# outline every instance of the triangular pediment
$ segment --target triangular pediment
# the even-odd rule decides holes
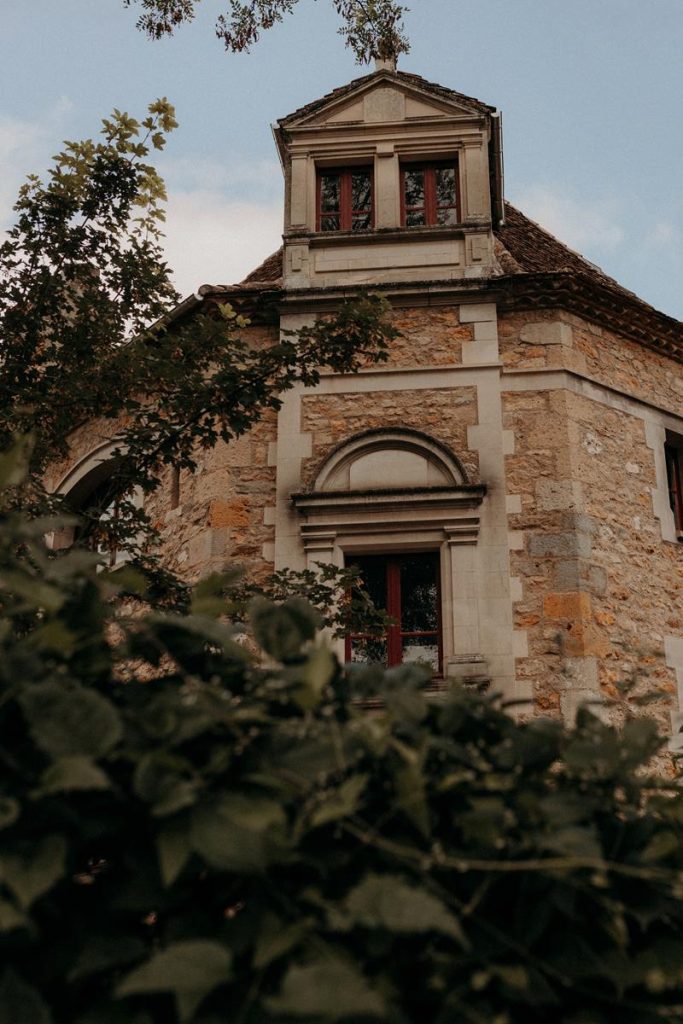
[[[373,123],[409,120],[454,118],[478,118],[492,109],[479,101],[425,81],[418,76],[397,72],[377,72],[355,81],[300,109],[279,122],[281,126],[291,130],[297,127],[329,126],[357,123]]]

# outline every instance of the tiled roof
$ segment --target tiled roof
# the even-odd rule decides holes
[[[342,98],[369,83],[375,78],[388,76],[393,79],[426,92],[440,99],[470,108],[473,112],[483,114],[494,112],[496,108],[488,105],[475,98],[460,93],[435,83],[430,82],[418,75],[406,72],[389,72],[385,70],[374,72],[351,81],[316,100],[301,107],[277,122],[282,127],[286,127],[292,123],[310,116],[330,103]]]
[[[514,309],[563,307],[594,321],[611,327],[624,335],[679,359],[683,358],[683,323],[659,311],[619,284],[595,265],[567,246],[512,205],[505,203],[506,222],[495,231],[495,255],[498,266],[497,274],[478,283],[481,288],[493,287],[499,293],[503,308]],[[247,276],[242,283],[230,286],[202,286],[198,292],[203,297],[273,291],[282,287],[284,249],[280,248]],[[471,278],[466,284],[475,285]]]

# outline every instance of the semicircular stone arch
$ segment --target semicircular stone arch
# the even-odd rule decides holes
[[[319,467],[314,478],[312,490],[316,492],[328,492],[407,488],[457,487],[469,484],[468,476],[459,458],[442,443],[419,431],[405,428],[383,428],[365,431],[346,440],[330,453]]]

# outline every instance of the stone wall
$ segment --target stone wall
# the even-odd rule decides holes
[[[347,438],[368,429],[383,427],[408,427],[422,431],[447,445],[460,459],[471,482],[478,482],[478,454],[468,450],[467,428],[477,423],[477,402],[476,389],[463,387],[418,391],[401,391],[381,390],[364,394],[361,399],[355,394],[309,396],[302,399],[302,428],[312,436],[312,451],[310,457],[303,461],[302,484],[310,486],[318,467],[334,447]]]

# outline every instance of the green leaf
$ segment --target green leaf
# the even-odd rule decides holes
[[[110,788],[111,784],[105,772],[101,769],[89,758],[81,756],[60,758],[47,768],[41,778],[37,795],[45,795],[63,791],[96,790],[104,790]]]
[[[357,775],[345,780],[333,793],[325,792],[323,802],[310,814],[309,823],[311,828],[318,827],[331,821],[335,821],[351,815],[355,813],[362,793],[368,781],[368,775]]]
[[[641,861],[645,863],[650,863],[656,861],[663,860],[673,853],[680,853],[681,849],[681,840],[675,833],[665,830],[655,834],[644,849],[640,856]]]
[[[296,922],[288,926],[280,919],[274,915],[268,914],[265,919],[255,945],[253,960],[255,968],[261,969],[280,957],[294,949],[301,941],[308,929],[305,922]]]
[[[271,1013],[288,1015],[297,1020],[302,1017],[313,1017],[328,1021],[338,1021],[352,1017],[385,1017],[384,1003],[379,993],[372,989],[363,974],[351,965],[339,959],[331,957],[326,960],[304,966],[292,965],[283,979],[279,995],[264,1000],[266,1006]]]
[[[232,977],[232,955],[229,949],[215,942],[197,939],[174,943],[164,950],[155,954],[149,961],[128,974],[115,990],[118,997],[159,992],[170,992],[175,996],[180,1022],[189,1021],[205,997],[217,987],[230,981]]]
[[[57,881],[63,877],[65,869],[66,843],[62,836],[51,835],[38,842],[31,857],[23,857],[13,854],[0,857],[0,879],[13,891],[22,909],[27,909],[38,899],[50,890]]]
[[[21,805],[15,798],[7,796],[0,797],[0,830],[7,828],[14,824],[19,818],[21,811]]]
[[[299,658],[304,644],[314,639],[320,620],[318,613],[302,598],[292,598],[280,605],[271,604],[263,599],[255,599],[250,606],[250,616],[256,640],[266,653],[279,662],[288,663]]]
[[[414,885],[401,876],[369,874],[346,896],[343,904],[346,916],[350,923],[364,927],[382,929],[399,933],[420,933],[434,931],[453,937],[465,950],[470,946],[458,920],[440,901],[424,888]]]
[[[30,434],[14,441],[11,447],[0,454],[0,489],[16,486],[22,483],[27,478],[30,458],[34,445],[34,439]]]
[[[302,684],[293,695],[295,702],[304,710],[311,710],[319,704],[325,689],[333,678],[337,668],[337,662],[331,651],[326,646],[316,646],[309,654],[304,664],[298,669],[296,679]]]
[[[52,1017],[48,1008],[38,991],[11,970],[6,970],[0,981],[0,1024],[52,1024]]]
[[[274,801],[262,798],[232,794],[195,809],[192,815],[191,840],[193,848],[209,864],[216,869],[250,873],[262,873],[270,864],[282,862],[287,856],[286,818],[282,806]]]
[[[183,821],[164,828],[157,836],[156,842],[161,878],[165,887],[171,886],[178,877],[188,860],[192,852],[189,831],[189,822]]]
[[[68,980],[72,981],[118,967],[124,966],[141,959],[148,953],[148,946],[139,939],[127,934],[122,936],[97,935],[89,937],[73,968],[69,973]]]
[[[34,741],[41,750],[54,758],[82,756],[98,758],[109,752],[120,740],[123,733],[121,719],[118,710],[108,699],[96,692],[85,687],[50,682],[28,687],[20,697],[20,702]]]
[[[28,918],[12,904],[6,900],[0,899],[0,932],[8,932],[18,928],[30,927],[30,923]]]
[[[147,755],[139,762],[134,774],[134,790],[139,797],[152,805],[152,815],[161,817],[173,814],[196,803],[199,782],[193,779],[183,778],[181,773],[189,771],[192,767],[184,759],[171,756],[162,752]]]

